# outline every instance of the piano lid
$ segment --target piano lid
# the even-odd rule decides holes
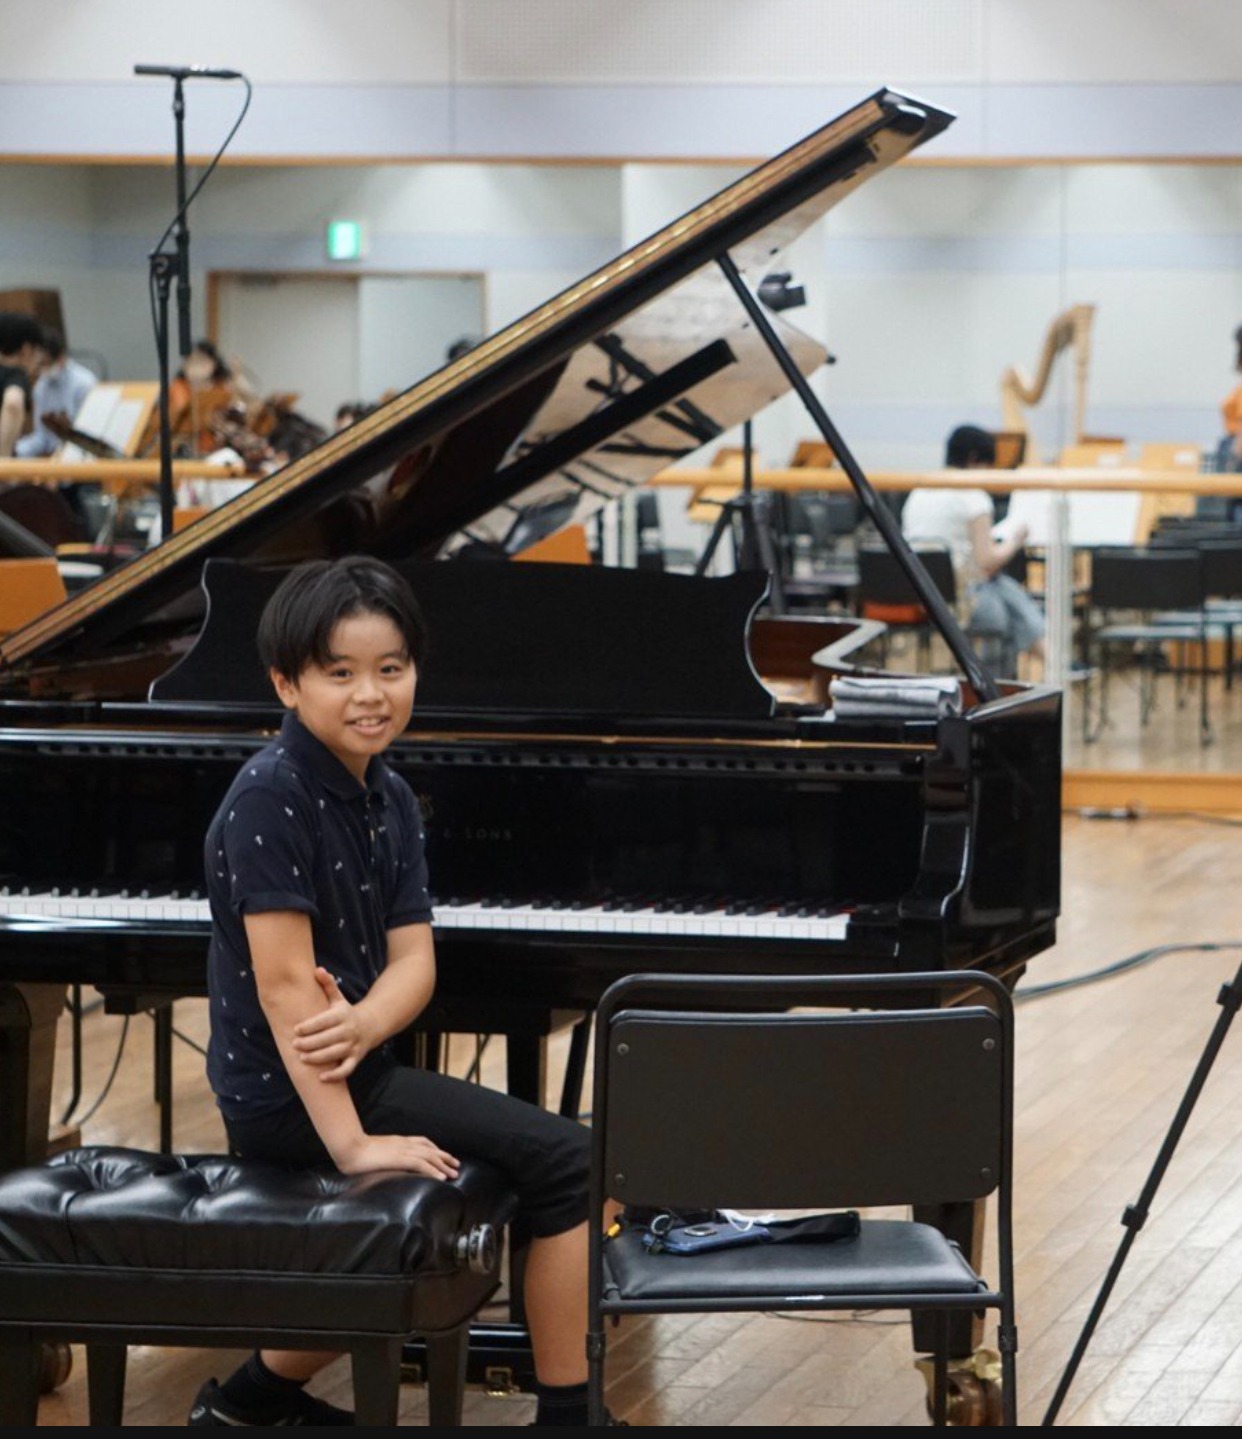
[[[878,92],[567,290],[228,503],[0,642],[0,693],[38,671],[42,694],[60,688],[49,676],[84,662],[116,665],[176,642],[201,621],[200,573],[212,557],[283,564],[362,550],[389,560],[448,557],[481,551],[507,556],[552,530],[588,517],[599,507],[760,410],[790,387],[714,261],[727,252],[752,287],[778,265],[778,256],[798,234],[861,184],[943,130],[953,116],[886,89]],[[825,348],[774,313],[770,321],[805,375],[825,362]]]

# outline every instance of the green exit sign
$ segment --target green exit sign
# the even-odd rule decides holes
[[[362,258],[364,250],[364,236],[362,223],[350,220],[334,220],[328,222],[326,230],[326,250],[327,258],[332,261],[353,261]]]

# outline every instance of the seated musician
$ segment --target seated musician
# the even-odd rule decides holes
[[[1230,392],[1222,403],[1221,412],[1224,433],[1217,447],[1216,456],[1216,467],[1219,472],[1234,473],[1242,470],[1242,383],[1238,383]],[[1234,340],[1237,348],[1235,368],[1242,372],[1242,325],[1234,331]],[[1230,519],[1236,522],[1242,517],[1242,505],[1236,500],[1231,500],[1229,508]]]
[[[15,312],[0,313],[0,457],[8,458],[15,455],[18,441],[26,427],[31,413],[31,387],[41,370],[46,359],[43,328],[33,316]]]
[[[1041,608],[1016,579],[1002,572],[1024,546],[1027,534],[1026,526],[1017,526],[1002,539],[994,535],[995,512],[993,500],[984,489],[920,488],[912,490],[902,511],[902,532],[913,542],[944,544],[951,553],[960,593],[965,593],[969,609],[968,630],[1007,637],[1016,652],[1026,651],[1043,658],[1045,620]],[[949,436],[944,464],[951,468],[993,468],[996,452],[994,435],[976,426],[959,426]]]
[[[17,442],[15,453],[22,457],[53,455],[63,441],[44,421],[46,416],[58,417],[72,424],[89,392],[98,384],[98,376],[86,366],[75,360],[68,353],[63,335],[54,327],[46,325],[43,329],[43,348],[48,361],[33,385],[33,430]]]
[[[394,1169],[451,1181],[463,1153],[493,1162],[509,1177],[532,1235],[524,1295],[539,1387],[536,1425],[586,1424],[587,1129],[495,1089],[397,1063],[387,1042],[417,1017],[432,997],[435,967],[422,823],[413,793],[380,757],[408,725],[425,637],[415,599],[400,576],[376,559],[357,557],[309,562],[290,572],[263,612],[257,641],[277,694],[288,711],[280,735],[240,771],[209,828],[205,853],[213,931],[208,958],[211,1030],[207,1070],[235,1152],[298,1166],[336,1165],[345,1174]],[[263,1349],[222,1384],[210,1379],[198,1393],[189,1425],[353,1423],[352,1415],[304,1392],[302,1385],[335,1355]]]
[[[212,341],[202,338],[196,340],[169,384],[169,408],[174,431],[189,435],[193,452],[198,455],[206,455],[216,449],[219,443],[212,426],[213,420],[232,403],[245,395],[233,369]]]
[[[338,405],[334,417],[334,430],[338,432],[347,428],[374,411],[376,407],[374,404],[361,400],[348,400]]]

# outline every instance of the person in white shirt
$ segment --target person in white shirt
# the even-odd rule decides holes
[[[43,348],[48,357],[48,362],[34,382],[32,396],[33,426],[31,432],[17,440],[15,454],[25,458],[53,455],[62,440],[45,425],[44,418],[48,414],[63,415],[70,424],[74,421],[88,393],[99,381],[94,372],[71,357],[67,352],[63,335],[55,327],[43,326]]]
[[[910,492],[902,512],[902,531],[911,542],[944,544],[950,551],[960,592],[965,594],[969,610],[968,629],[1006,636],[1016,652],[1026,651],[1043,658],[1045,622],[1040,606],[1015,578],[1002,572],[1022,548],[1028,535],[1025,525],[1018,525],[1001,540],[994,536],[995,509],[990,495],[983,489],[918,488]],[[952,468],[991,468],[995,461],[995,439],[990,433],[973,425],[955,428],[947,443],[945,464]]]

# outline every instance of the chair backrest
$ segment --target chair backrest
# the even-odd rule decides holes
[[[1058,465],[1068,468],[1116,468],[1126,465],[1127,442],[1122,438],[1101,437],[1063,446],[1058,457]]]
[[[1205,595],[1216,598],[1234,598],[1242,596],[1242,536],[1235,539],[1205,539],[1197,544],[1203,569],[1203,584]]]
[[[1214,519],[1197,516],[1178,516],[1167,515],[1159,517],[1147,543],[1152,547],[1197,548],[1207,541],[1219,541],[1242,540],[1242,529],[1224,518]]]
[[[0,634],[6,634],[23,626],[66,598],[66,587],[55,557],[0,558]]]
[[[1151,549],[1102,549],[1093,553],[1091,571],[1091,601],[1094,606],[1105,609],[1126,609],[1147,612],[1164,609],[1201,608],[1205,597],[1203,567],[1198,550],[1186,548],[1159,547]]]
[[[844,980],[737,977],[692,981],[710,1012],[651,1006],[644,984],[685,996],[686,978],[640,976],[622,983],[636,996],[601,1005],[597,1044],[594,1124],[599,1178],[606,1194],[628,1204],[668,1209],[850,1207],[973,1200],[993,1191],[1007,1172],[1012,1088],[1009,996],[997,1001],[998,1012],[983,1006],[847,1012],[771,1012],[772,1003],[832,1003],[832,985],[845,1003]],[[958,976],[915,976],[914,985],[951,981]]]
[[[995,468],[1002,469],[1017,468],[1025,461],[1028,437],[1025,431],[1015,430],[1002,430],[994,432],[995,450]]]
[[[1180,442],[1146,442],[1140,445],[1138,463],[1140,469],[1167,470],[1175,469],[1197,472],[1201,469],[1203,449],[1196,441]]]
[[[860,522],[861,506],[853,496],[844,494],[805,492],[791,492],[787,498],[790,525],[794,532],[809,534],[815,547],[822,550],[830,549],[837,538],[853,534]]]
[[[858,593],[860,604],[904,605],[919,604],[919,597],[896,558],[886,547],[866,545],[859,547],[857,555],[859,576]],[[916,554],[942,596],[951,605],[956,602],[956,580],[951,556],[947,548],[930,548],[916,547]]]

